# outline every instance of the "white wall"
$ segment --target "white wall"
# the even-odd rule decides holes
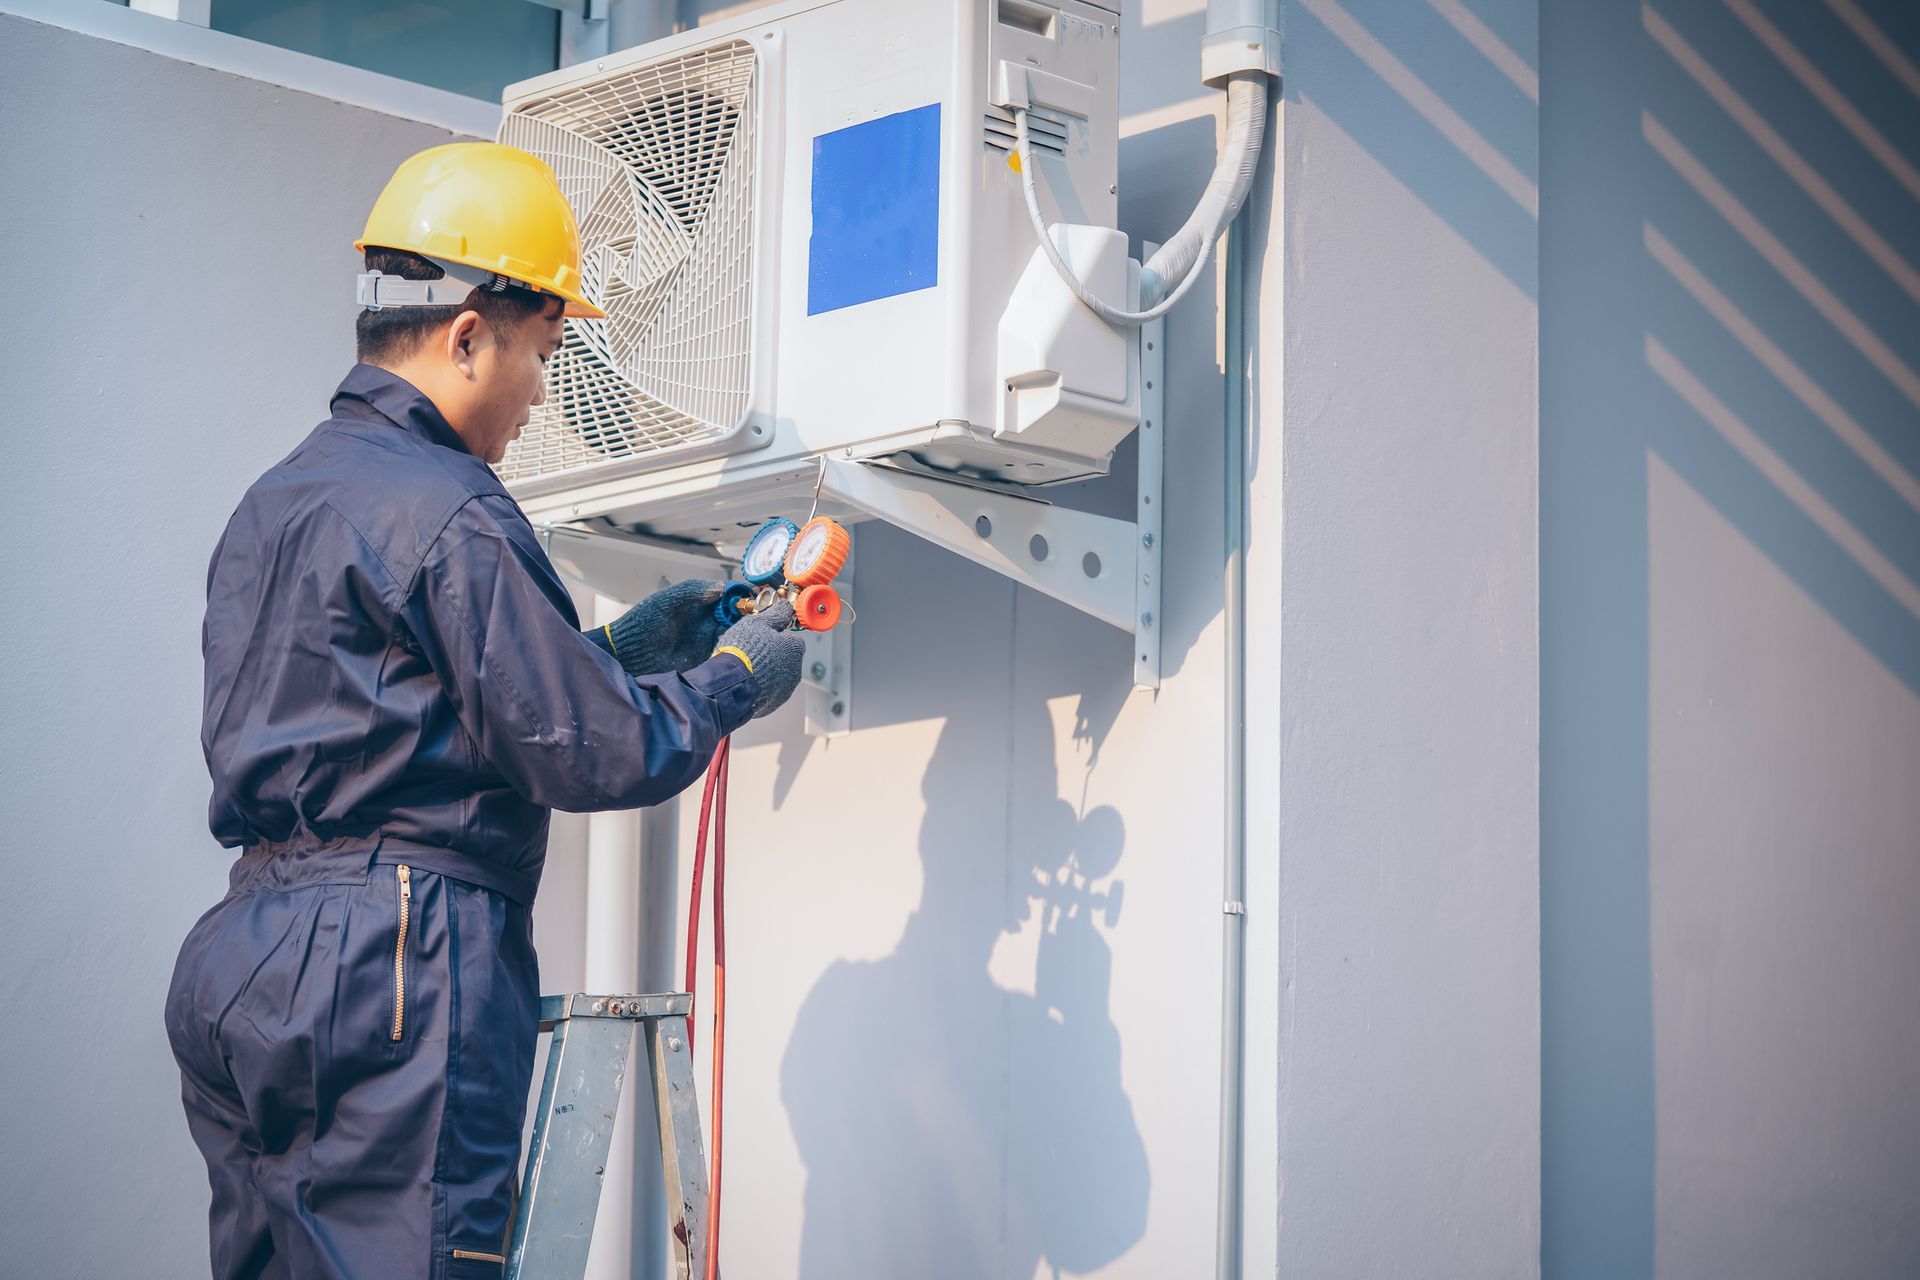
[[[729,889],[728,1265],[761,1277],[1098,1275],[1158,1277],[1211,1270],[1218,1071],[1222,693],[1220,477],[1222,394],[1215,289],[1204,290],[1168,331],[1166,683],[1157,698],[1132,694],[1128,637],[883,525],[858,530],[855,734],[830,744],[806,740],[792,712],[738,736],[734,757]],[[1122,223],[1138,237],[1165,238],[1183,218],[1210,171],[1219,102],[1197,84],[1198,17],[1193,5],[1147,5],[1123,25]],[[1126,517],[1134,499],[1130,456],[1110,480],[1060,495],[1064,500]],[[682,817],[681,866],[691,857],[690,805]],[[1042,895],[1036,877],[1069,878],[1074,886]]]
[[[1282,921],[1279,1273],[1290,1276],[1529,1276],[1538,1269],[1537,476],[1537,123],[1533,101],[1447,19],[1462,7],[1369,0],[1300,0],[1288,7],[1284,252],[1268,262],[1265,289],[1284,293],[1284,333],[1269,305],[1261,309],[1265,393],[1276,365],[1284,370],[1278,437],[1262,440],[1280,475],[1279,905]],[[1536,62],[1533,0],[1473,0],[1466,8],[1521,66]]]
[[[1912,1010],[1920,894],[1920,437],[1920,103],[1896,70],[1920,57],[1920,9],[1892,0],[1799,5],[1781,0],[1652,0],[1648,5],[1545,5],[1543,88],[1543,699],[1544,1261],[1548,1276],[1899,1277],[1920,1271],[1920,1021]]]

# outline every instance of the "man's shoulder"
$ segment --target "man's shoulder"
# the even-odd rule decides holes
[[[301,445],[257,480],[241,503],[242,512],[252,507],[255,522],[285,526],[292,520],[327,512],[346,524],[379,555],[390,572],[403,579],[410,577],[448,522],[464,507],[479,500],[513,501],[490,469],[478,460],[431,444],[391,424],[338,414],[318,425]]]

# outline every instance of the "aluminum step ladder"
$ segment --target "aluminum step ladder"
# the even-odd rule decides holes
[[[636,1029],[641,1033],[651,1070],[675,1274],[681,1280],[704,1278],[708,1206],[708,1177],[688,1034],[692,996],[676,994],[545,996],[540,1005],[540,1029],[552,1037],[509,1247],[505,1280],[579,1280],[584,1276],[615,1123]]]

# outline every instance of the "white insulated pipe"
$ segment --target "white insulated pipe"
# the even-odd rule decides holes
[[[1215,169],[1190,217],[1141,268],[1139,311],[1126,310],[1092,295],[1073,272],[1054,243],[1039,204],[1037,188],[1038,170],[1028,134],[1028,107],[1013,107],[1022,189],[1031,224],[1042,249],[1056,273],[1081,303],[1112,325],[1137,326],[1167,313],[1201,277],[1216,245],[1246,199],[1262,148],[1270,77],[1277,79],[1280,69],[1280,0],[1210,0],[1206,32],[1202,45],[1202,72],[1205,83],[1224,86],[1227,93],[1227,130]]]
[[[641,991],[641,813],[637,810],[594,812],[588,817],[585,928],[584,987],[589,993],[628,994]],[[639,1107],[628,1097],[617,1114],[585,1280],[628,1280],[634,1273],[634,1193],[636,1157],[643,1153],[635,1131]],[[595,621],[609,624],[624,612],[625,605],[603,596],[595,597]],[[636,1075],[630,1062],[628,1080],[645,1078],[644,1070]]]
[[[637,810],[595,813],[589,817],[584,984],[589,993],[628,994],[642,990],[640,969],[641,817]],[[618,1112],[601,1191],[600,1208],[590,1252],[587,1280],[626,1280],[634,1274],[634,1218],[635,1173],[637,1158],[654,1158],[636,1132],[638,1115],[645,1105],[645,1094],[625,1097]],[[645,1070],[636,1071],[630,1059],[628,1078],[644,1090]],[[636,1043],[635,1055],[645,1051]]]
[[[1227,82],[1227,136],[1207,186],[1188,220],[1144,265],[1141,272],[1141,306],[1148,311],[1173,292],[1183,293],[1192,279],[1200,275],[1213,248],[1246,199],[1261,152],[1267,108],[1267,76],[1264,72],[1242,71],[1232,73]]]

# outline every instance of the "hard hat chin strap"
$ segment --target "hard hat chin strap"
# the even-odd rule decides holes
[[[412,280],[370,269],[357,277],[356,300],[360,308],[373,311],[410,306],[459,306],[465,302],[472,291],[502,292],[509,288],[521,288],[536,292],[545,292],[500,274],[438,258],[427,258],[445,272],[444,278],[432,280]]]

